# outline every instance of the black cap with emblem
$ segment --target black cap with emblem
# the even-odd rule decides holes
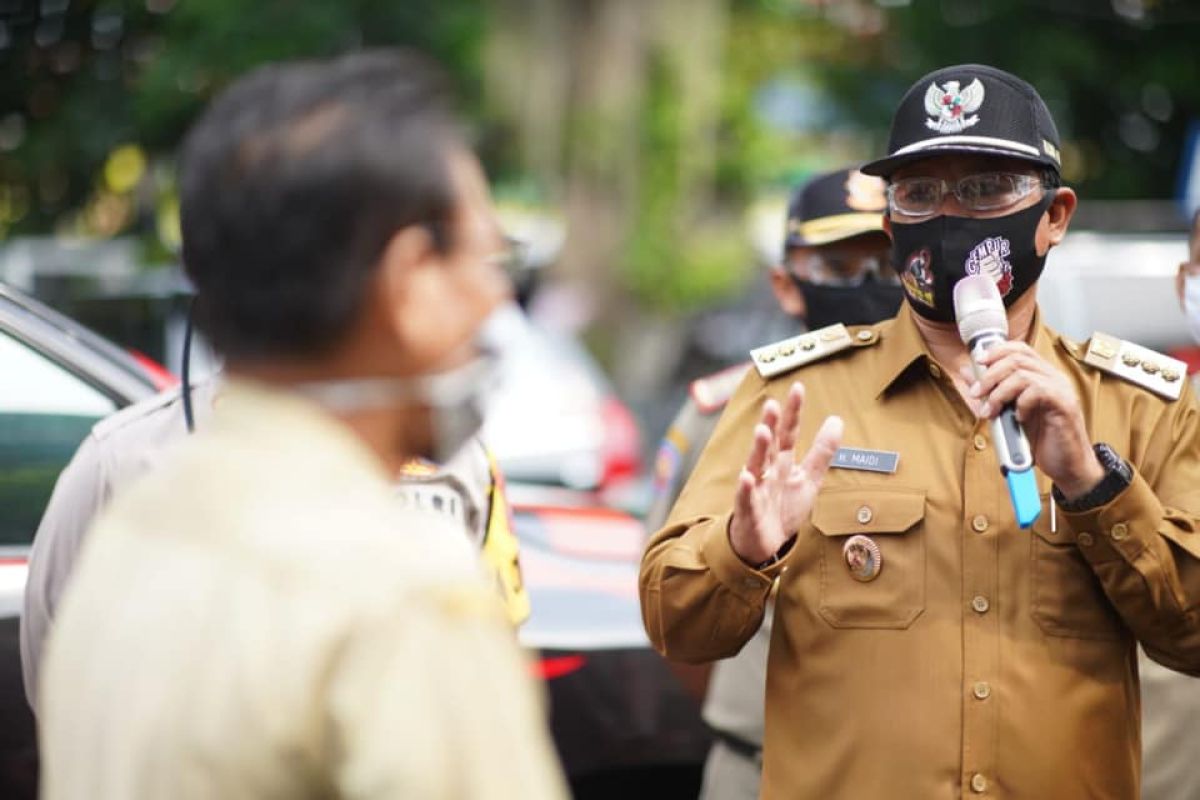
[[[815,247],[870,233],[883,233],[882,215],[886,208],[885,186],[879,178],[866,175],[856,169],[844,169],[816,176],[795,191],[788,205],[785,242],[785,247]]]
[[[893,118],[887,156],[862,167],[864,173],[886,177],[906,163],[946,152],[971,152],[1019,158],[1060,171],[1060,139],[1054,122],[1043,100],[1032,86],[1014,75],[986,65],[966,64],[939,69],[918,80],[903,97]]]

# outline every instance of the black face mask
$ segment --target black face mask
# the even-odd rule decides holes
[[[809,281],[800,279],[788,273],[804,298],[806,309],[805,320],[809,329],[814,330],[838,323],[849,325],[859,325],[872,324],[893,317],[897,312],[903,299],[903,292],[900,286],[881,282],[869,276],[860,286],[835,286],[815,284]]]
[[[1045,255],[1037,255],[1035,233],[1042,216],[1051,204],[1056,194],[1048,189],[1039,204],[1005,216],[982,219],[941,215],[920,223],[892,225],[894,265],[903,285],[906,298],[915,312],[932,321],[950,322],[954,320],[953,287],[963,276],[981,273],[989,274],[996,282],[1006,307],[1010,306],[1038,280],[1044,267]]]

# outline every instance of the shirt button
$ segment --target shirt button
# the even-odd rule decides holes
[[[982,614],[987,612],[990,608],[990,604],[987,598],[981,595],[976,595],[972,601],[972,608],[978,613]]]
[[[974,446],[977,451],[982,451],[986,449],[987,445],[987,440],[982,434],[976,434],[974,438]]]
[[[864,505],[859,508],[857,512],[857,521],[861,524],[867,524],[873,519],[873,513],[870,507]]]
[[[986,791],[988,783],[986,777],[980,773],[975,773],[971,779],[971,787],[974,792],[979,793]]]
[[[936,364],[931,362],[929,365],[929,371],[930,375],[936,379],[940,379],[942,374],[941,368]]]
[[[859,341],[866,342],[873,340],[874,336],[874,332],[867,330],[860,330],[856,335],[856,337]]]
[[[990,695],[990,685],[986,682],[981,681],[974,684],[973,693],[976,698],[980,700],[986,700]]]
[[[989,522],[986,516],[982,515],[976,515],[972,521],[972,527],[976,532],[981,533],[987,530],[989,526]]]
[[[1077,543],[1083,547],[1089,547],[1093,545],[1094,541],[1093,536],[1087,532],[1082,532],[1077,535]]]
[[[1129,533],[1127,525],[1124,523],[1116,523],[1111,530],[1111,536],[1114,541],[1123,541],[1128,537]]]

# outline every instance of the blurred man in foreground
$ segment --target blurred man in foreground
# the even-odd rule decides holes
[[[813,177],[795,192],[788,206],[782,263],[770,269],[771,287],[782,311],[810,330],[816,341],[842,324],[872,324],[895,315],[904,297],[889,258],[890,242],[881,225],[886,205],[883,181],[850,168]],[[753,800],[759,796],[767,655],[770,638],[770,618],[767,614],[760,629],[735,657],[716,662],[705,700],[704,719],[718,738],[707,758],[701,796],[703,800]],[[647,530],[660,529],[718,421],[721,412],[750,367],[748,361],[692,383],[686,403],[676,417],[660,447],[656,463],[654,503],[646,519]]]
[[[89,536],[47,645],[39,703],[45,798],[349,797],[496,798],[562,797],[563,791],[531,679],[493,590],[463,555],[464,540],[444,517],[418,509],[399,510],[389,480],[415,455],[441,460],[475,434],[488,361],[474,343],[482,321],[504,297],[506,284],[491,259],[502,245],[481,170],[455,130],[438,77],[421,60],[404,54],[378,53],[261,69],[222,94],[190,133],[184,149],[181,188],[184,261],[200,297],[198,325],[226,360],[226,379],[208,427],[182,444],[149,476],[115,499]]]
[[[40,523],[30,552],[20,631],[22,673],[27,700],[34,710],[43,647],[87,532],[95,518],[124,487],[157,467],[176,445],[185,440],[190,428],[181,391],[176,388],[122,410],[96,423],[60,476]],[[498,587],[511,621],[519,626],[530,614],[529,599],[521,577],[516,536],[512,528],[503,478],[488,449],[475,437],[442,465],[416,457],[402,465],[395,488],[398,502],[446,516],[481,554]],[[191,398],[196,426],[207,426],[220,381],[215,375],[192,385]]]

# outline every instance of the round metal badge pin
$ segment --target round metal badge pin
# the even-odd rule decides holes
[[[855,535],[848,538],[843,547],[843,557],[852,577],[861,582],[867,582],[875,579],[879,574],[882,568],[882,556],[879,546],[870,538],[864,535]]]

